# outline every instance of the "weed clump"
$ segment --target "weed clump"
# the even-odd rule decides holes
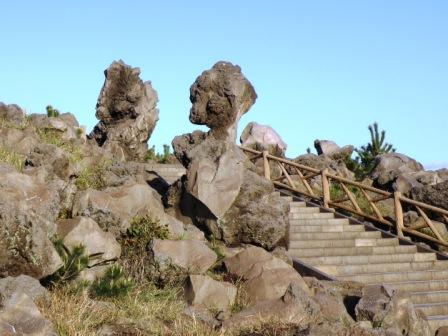
[[[104,276],[94,281],[91,287],[91,290],[94,295],[100,297],[121,297],[127,295],[132,289],[134,285],[133,281],[130,277],[126,277],[124,271],[122,267],[117,265],[113,265],[106,270]]]
[[[25,164],[25,160],[22,156],[15,152],[4,147],[0,146],[0,162],[4,162],[11,165],[12,166],[17,170],[20,172],[23,170]]]
[[[53,240],[53,244],[56,250],[61,258],[63,262],[63,266],[53,274],[46,278],[43,282],[47,285],[53,286],[57,284],[59,285],[64,284],[71,280],[75,279],[82,271],[88,267],[89,263],[89,257],[86,253],[84,245],[78,245],[71,249],[65,246],[62,239],[56,236]]]
[[[149,245],[153,239],[165,239],[169,238],[169,231],[167,227],[160,224],[160,222],[155,220],[149,215],[135,216],[131,221],[131,224],[126,233],[120,237],[119,241],[122,247],[121,263],[125,271],[132,276],[137,283],[145,283],[152,280],[154,266],[152,263],[152,259],[148,252]]]
[[[81,190],[85,190],[91,188],[99,190],[106,188],[106,182],[104,178],[105,172],[110,165],[110,162],[104,161],[92,166],[90,166],[81,171],[74,184]]]

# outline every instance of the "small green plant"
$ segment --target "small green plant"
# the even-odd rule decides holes
[[[113,265],[107,269],[103,277],[94,281],[91,287],[91,292],[95,295],[101,297],[120,297],[125,296],[131,291],[134,286],[133,280],[129,277],[126,277],[122,267],[117,265]]]
[[[81,171],[74,184],[81,190],[85,190],[91,188],[99,190],[103,189],[106,185],[106,181],[104,178],[105,171],[107,170],[111,163],[107,161],[102,161],[95,165],[88,167]]]
[[[58,110],[54,108],[52,107],[54,106],[48,105],[46,106],[47,116],[51,118],[54,117],[58,117],[60,114],[59,110]]]
[[[60,131],[53,129],[35,129],[40,138],[42,142],[54,145],[60,148],[66,152],[68,156],[70,162],[75,163],[81,161],[83,157],[82,149],[69,141],[62,139],[62,134]]]
[[[148,246],[153,239],[165,239],[169,238],[169,232],[167,227],[163,226],[157,221],[152,219],[150,215],[146,215],[142,216],[136,216],[131,220],[131,224],[126,233],[121,236],[119,240],[122,247],[122,252],[120,261],[128,275],[129,273],[137,283],[145,283],[153,279],[152,271],[154,271],[151,258],[147,250]]]
[[[152,219],[151,215],[145,215],[143,216],[135,216],[131,221],[131,225],[127,231],[127,236],[132,239],[138,239],[140,242],[145,244],[149,242],[154,239],[169,239],[169,231],[167,227],[160,225],[160,222]]]
[[[386,143],[385,140],[386,131],[384,130],[379,131],[378,124],[376,122],[368,126],[368,129],[370,133],[370,142],[363,146],[359,148],[355,149],[355,151],[358,155],[355,159],[349,158],[346,161],[347,168],[355,172],[356,179],[361,180],[371,173],[375,166],[375,160],[376,156],[387,153],[396,151],[392,144]]]
[[[163,146],[163,153],[156,153],[155,148],[155,146],[153,146],[149,149],[148,150],[145,159],[148,161],[153,160],[151,161],[155,161],[159,163],[166,163],[168,162],[171,155],[170,146],[165,144]]]
[[[89,263],[89,256],[86,255],[85,247],[82,245],[78,245],[71,249],[67,248],[63,242],[63,240],[56,236],[53,240],[53,244],[56,250],[60,256],[63,262],[63,266],[57,271],[46,279],[45,279],[44,283],[52,285],[57,284],[62,284],[67,282],[77,277],[82,271],[88,267]]]
[[[4,147],[0,146],[0,162],[4,162],[9,164],[16,168],[18,171],[22,171],[24,167],[25,163],[25,159],[22,156],[15,152]]]

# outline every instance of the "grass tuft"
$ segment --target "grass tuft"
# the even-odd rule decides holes
[[[20,173],[23,169],[25,164],[25,159],[19,154],[15,152],[4,147],[0,146],[0,162],[3,162],[9,164],[19,171]]]

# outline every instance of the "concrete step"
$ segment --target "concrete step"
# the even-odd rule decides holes
[[[444,290],[448,291],[448,279],[444,280],[433,280],[425,281],[427,280],[419,281],[408,281],[393,283],[385,283],[385,285],[408,292],[417,292],[440,291],[444,291]]]
[[[435,253],[402,253],[404,254],[380,255],[382,254],[365,255],[343,256],[333,256],[313,257],[309,257],[301,258],[301,260],[311,265],[350,265],[371,264],[394,263],[416,262],[429,261],[433,261],[437,259]]]
[[[338,240],[355,239],[364,238],[375,239],[373,238],[381,239],[381,233],[377,231],[363,231],[361,232],[338,232],[316,233],[310,233],[290,232],[290,241],[301,240]]]
[[[324,213],[326,212],[319,213],[321,212],[315,213],[300,213],[290,212],[289,214],[289,218],[292,219],[303,219],[301,220],[310,219],[332,219],[334,218],[334,214],[332,213]],[[311,209],[313,208],[308,208]]]
[[[448,315],[448,302],[440,302],[438,303],[418,304],[414,304],[414,307],[422,311],[428,316],[433,316]]]
[[[366,247],[396,246],[400,245],[398,239],[390,238],[385,239],[377,238],[366,238],[344,239],[328,239],[314,239],[312,235],[326,235],[329,233],[299,233],[304,240],[290,240],[290,249],[304,249],[327,248],[343,248]],[[368,232],[347,232],[347,234],[356,233],[360,234]],[[307,236],[309,239],[307,240]]]
[[[396,283],[416,281],[444,280],[448,280],[448,270],[422,270],[420,271],[402,271],[386,272],[351,274],[341,275],[337,276],[338,279],[346,281],[355,281],[363,283],[377,284],[386,283]]]
[[[414,304],[425,304],[433,303],[448,302],[448,290],[444,291],[438,291],[416,292],[410,292],[411,296],[411,299]]]
[[[440,261],[424,261],[420,262],[405,262],[389,263],[371,264],[349,265],[316,265],[314,266],[324,272],[334,276],[345,275],[352,275],[370,273],[385,272],[408,271],[439,270],[443,267],[448,270],[448,261],[445,261],[442,265]]]
[[[340,218],[332,218],[320,219],[316,218],[314,219],[290,219],[290,226],[314,225],[337,225],[335,224],[344,225],[349,225],[349,221],[348,219]]]
[[[283,199],[288,202],[292,203],[293,201],[293,197],[291,196],[281,196],[282,198]],[[279,193],[278,193],[279,195],[281,194]]]
[[[427,316],[427,319],[432,330],[435,333],[439,327],[444,326],[448,326],[448,315],[435,315],[433,316]]]
[[[292,202],[288,203],[290,204],[290,209],[301,208],[305,208],[307,207],[306,202],[296,201],[298,202]],[[320,209],[316,207],[315,207],[314,209]],[[283,196],[282,198],[284,198]]]
[[[320,213],[320,209],[316,207],[291,207],[290,210],[290,214],[301,214]]]
[[[362,225],[357,225],[337,224],[328,224],[324,225],[298,225],[290,227],[290,233],[305,232],[364,232],[366,228]]]
[[[414,253],[417,251],[415,246],[411,245],[407,246],[403,245],[397,245],[397,246],[365,247],[353,247],[321,248],[305,249],[289,248],[289,254],[298,258],[307,257],[335,256],[354,255],[354,256],[359,255],[387,254],[410,253]],[[330,271],[329,273],[331,276],[332,274]]]

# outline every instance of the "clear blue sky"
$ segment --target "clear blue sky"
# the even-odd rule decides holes
[[[103,71],[113,60],[122,59],[127,63],[141,68],[143,80],[151,80],[159,95],[160,120],[150,141],[160,150],[163,143],[170,143],[174,136],[198,128],[188,122],[189,104],[189,87],[198,75],[219,60],[226,60],[240,65],[244,73],[253,84],[259,97],[256,103],[240,122],[240,132],[250,120],[271,125],[281,134],[288,146],[288,156],[297,156],[313,145],[314,138],[331,139],[341,145],[350,144],[358,146],[368,141],[367,125],[377,120],[387,132],[387,137],[399,151],[416,158],[428,167],[448,166],[448,0],[310,1],[233,1],[103,1],[1,1],[0,39],[2,46],[0,54],[0,101],[19,104],[29,112],[43,112],[46,105],[51,104],[61,110],[72,112],[90,130],[95,123],[95,104],[104,78]]]

